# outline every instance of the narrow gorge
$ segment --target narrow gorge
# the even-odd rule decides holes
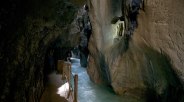
[[[91,83],[89,87],[95,89],[94,94],[99,97],[104,97],[105,93],[111,96],[103,101],[95,99],[98,102],[126,102],[135,102],[131,100],[134,99],[138,102],[184,102],[184,20],[181,19],[184,17],[183,7],[184,9],[184,0],[96,0],[7,0],[0,2],[0,82],[0,102],[40,102],[47,87],[48,77],[52,72],[57,72],[58,60],[70,61],[73,67],[72,61],[69,57],[74,57],[80,59],[80,68],[78,77],[82,76],[85,78],[80,78],[79,82],[83,81],[88,84]],[[101,92],[98,86],[104,90],[106,86],[109,92]],[[80,70],[87,72],[86,77],[80,74]],[[85,80],[88,76],[91,81]],[[124,100],[112,100],[122,98]],[[79,89],[79,94],[83,93]],[[88,95],[83,96],[88,98]],[[82,84],[82,86],[88,87]]]

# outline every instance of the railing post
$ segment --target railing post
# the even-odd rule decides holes
[[[77,102],[78,98],[77,100],[78,94],[78,76],[79,75],[75,74],[74,79],[74,101],[72,102]]]
[[[68,77],[67,75],[68,78],[69,90],[67,98],[69,98],[72,93],[71,86],[71,64],[70,63],[68,64],[67,62],[66,66],[67,64],[68,74],[67,72]]]
[[[71,64],[67,64],[68,66],[67,65],[68,69],[68,75],[67,73],[68,77],[69,87],[71,85]],[[69,89],[70,89],[71,88],[69,88]]]

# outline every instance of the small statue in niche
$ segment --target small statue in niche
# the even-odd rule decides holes
[[[112,18],[111,22],[112,26],[115,26],[113,27],[116,32],[115,33],[114,39],[114,43],[118,42],[124,35],[125,29],[125,21],[123,20],[125,20],[124,16],[116,17],[116,16]]]
[[[123,35],[124,29],[124,21],[123,23],[119,23],[117,27],[117,32],[116,32],[118,37],[121,37]]]
[[[116,23],[115,27],[116,25],[115,30],[116,28],[116,36],[114,38],[114,42],[118,42],[124,35],[125,28],[124,21],[121,21],[119,19]]]

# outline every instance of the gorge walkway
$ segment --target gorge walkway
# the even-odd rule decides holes
[[[78,102],[137,102],[135,99],[122,97],[116,95],[111,88],[108,87],[103,85],[99,85],[94,83],[90,80],[85,68],[81,67],[80,64],[80,60],[75,58],[71,58],[72,66],[72,74],[78,74]],[[68,91],[68,85],[64,83],[61,79],[61,75],[54,72],[48,76],[49,81],[44,93],[41,99],[41,102],[66,102],[68,101],[64,98],[63,93],[66,93],[62,91]],[[70,99],[69,101],[70,102]]]

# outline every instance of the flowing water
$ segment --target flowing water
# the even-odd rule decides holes
[[[94,84],[95,83],[91,82],[87,74],[86,70],[87,69],[80,66],[80,60],[78,59],[72,58],[72,73],[75,74],[75,73],[78,74],[78,79],[79,77],[78,84],[78,98],[79,102],[137,102],[137,101],[131,98],[123,97],[117,96],[112,90],[112,89],[106,86]]]
[[[98,85],[90,81],[89,77],[86,71],[86,68],[81,67],[80,65],[80,61],[79,59],[71,58],[72,64],[72,74],[78,74],[78,102],[137,102],[137,100],[131,98],[125,97],[121,97],[115,94],[112,90],[112,89],[106,86],[100,85]],[[68,102],[65,99],[67,95],[65,95],[68,90],[68,83],[63,82],[61,79],[61,75],[54,72],[48,76],[48,85],[47,85],[44,93],[43,94],[40,102]]]

